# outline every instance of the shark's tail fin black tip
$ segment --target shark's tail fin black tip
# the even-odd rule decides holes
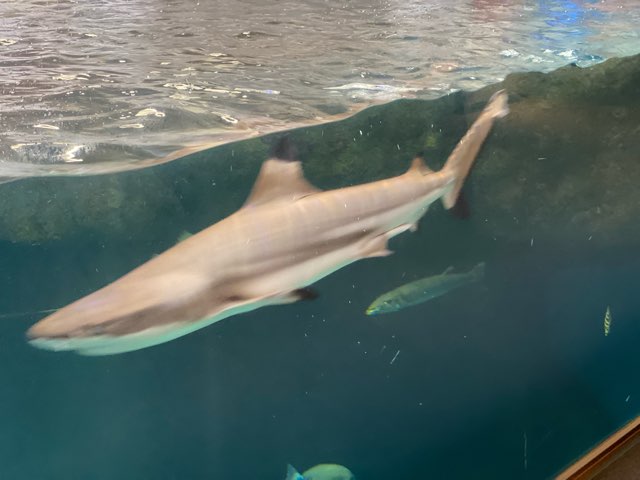
[[[288,135],[286,135],[279,138],[273,147],[271,153],[271,158],[275,158],[282,161],[290,161],[288,162],[298,161],[298,154],[297,150],[295,146]]]
[[[468,220],[471,216],[471,208],[466,196],[462,190],[459,194],[455,204],[451,207],[449,211],[452,216],[458,219],[463,220]]]
[[[464,182],[481,147],[496,119],[506,116],[509,111],[507,94],[503,89],[493,95],[482,112],[448,158],[443,170],[453,177],[453,184],[451,188],[443,197],[444,208],[450,209],[455,205]]]

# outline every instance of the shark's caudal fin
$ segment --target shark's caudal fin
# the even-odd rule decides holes
[[[288,464],[287,467],[287,475],[285,479],[286,480],[304,480],[304,478],[292,465]]]
[[[465,179],[479,151],[493,124],[495,119],[505,117],[508,113],[508,98],[505,90],[500,90],[493,95],[485,108],[456,147],[449,157],[442,171],[452,174],[454,178],[454,184],[450,191],[443,196],[443,204],[446,209],[452,208],[456,203],[459,194]]]

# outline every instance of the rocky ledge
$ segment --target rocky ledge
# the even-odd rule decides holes
[[[549,73],[512,73],[501,83],[471,93],[459,92],[433,101],[403,100],[368,109],[342,122],[292,131],[310,181],[327,189],[381,178],[402,172],[415,152],[424,152],[431,166],[438,169],[493,92],[504,87],[510,96],[511,115],[497,124],[481,153],[467,189],[479,235],[519,242],[531,239],[568,245],[584,241],[607,245],[640,241],[640,193],[640,56],[609,60],[589,68],[568,66]],[[271,135],[204,151],[155,168],[119,174],[82,178],[33,178],[0,185],[0,239],[16,242],[43,242],[74,237],[85,232],[101,235],[156,237],[160,235],[176,236],[181,230],[199,230],[240,207],[273,140]]]

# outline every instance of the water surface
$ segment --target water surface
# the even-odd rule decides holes
[[[0,177],[18,177],[33,174],[85,174],[143,166],[189,145],[213,145],[299,125],[312,124],[348,115],[370,104],[401,97],[433,98],[458,89],[474,89],[497,81],[513,70],[548,70],[572,62],[584,66],[614,56],[636,53],[639,47],[640,4],[633,0],[615,1],[562,0],[506,2],[485,0],[423,1],[286,1],[277,3],[248,0],[234,2],[162,1],[149,0],[121,1],[5,1],[0,4],[0,64],[3,74],[0,86]],[[104,162],[110,165],[87,165]]]

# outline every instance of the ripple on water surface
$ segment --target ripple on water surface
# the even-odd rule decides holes
[[[130,168],[137,160],[145,165],[187,146],[201,148],[268,132],[339,119],[372,104],[400,98],[433,98],[460,89],[475,89],[502,79],[507,73],[517,70],[549,70],[571,62],[586,66],[612,56],[638,53],[640,41],[636,26],[640,21],[640,4],[632,0],[593,3],[556,0],[537,4],[512,2],[508,5],[484,0],[352,2],[322,1],[284,1],[275,8],[260,1],[238,2],[158,3],[153,0],[67,3],[29,0],[0,3],[0,66],[3,70],[0,124],[3,128],[1,176],[56,173],[56,164],[62,164],[65,174],[84,174]],[[112,163],[107,167],[90,165],[104,161]],[[48,164],[47,171],[37,165]]]

